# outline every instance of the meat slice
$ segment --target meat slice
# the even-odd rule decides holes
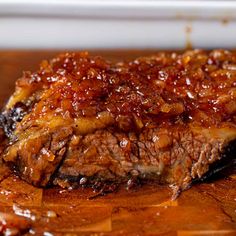
[[[235,158],[236,122],[236,53],[223,50],[216,50],[209,52],[194,50],[181,53],[159,53],[153,56],[140,58],[132,61],[113,63],[99,57],[91,57],[86,53],[68,53],[57,57],[49,62],[43,61],[38,72],[32,73],[26,71],[16,83],[16,89],[3,110],[1,117],[2,126],[8,141],[2,156],[3,161],[9,165],[23,179],[37,186],[59,185],[63,187],[67,187],[78,184],[91,186],[100,183],[121,183],[136,179],[153,180],[159,183],[169,184],[181,190],[189,187],[192,182],[203,177],[213,167],[222,160],[226,159],[230,161]],[[229,158],[230,148],[234,150]]]

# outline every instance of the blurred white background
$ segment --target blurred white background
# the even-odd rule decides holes
[[[8,48],[48,48],[52,49],[63,48],[67,49],[74,48],[166,48],[184,48],[190,44],[194,47],[209,48],[220,47],[227,48],[236,48],[236,1],[204,0],[195,1],[187,0],[178,1],[176,0],[124,0],[55,0],[0,0],[0,48],[10,49]]]

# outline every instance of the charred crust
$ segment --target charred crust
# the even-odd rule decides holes
[[[236,57],[233,52],[218,50],[208,52],[197,50],[193,50],[182,53],[159,53],[153,56],[141,58],[131,61],[113,64],[102,58],[96,57],[89,57],[88,53],[69,53],[61,55],[49,62],[42,62],[39,72],[23,74],[16,84],[16,90],[0,117],[0,123],[9,142],[3,154],[3,160],[12,165],[21,177],[32,184],[43,187],[51,185],[59,185],[63,187],[69,187],[88,186],[98,190],[100,195],[110,191],[114,191],[116,185],[126,183],[128,188],[135,186],[140,182],[153,180],[158,183],[171,184],[176,187],[176,192],[188,188],[192,182],[200,178],[204,179],[206,172],[211,173],[230,162],[230,158],[235,142],[231,143],[236,137],[235,119],[236,105],[236,82],[235,71]]]
[[[2,113],[0,116],[0,124],[4,131],[6,136],[11,139],[13,138],[13,133],[16,128],[16,123],[21,121],[23,118],[28,112],[29,108],[22,102],[17,102],[14,106],[14,107],[7,111],[2,112]]]
[[[194,183],[197,182],[213,181],[215,179],[221,177],[228,176],[233,170],[236,165],[236,140],[233,140],[225,147],[223,152],[222,152],[220,160],[218,160],[209,166],[209,171],[205,174],[199,179],[194,180]]]

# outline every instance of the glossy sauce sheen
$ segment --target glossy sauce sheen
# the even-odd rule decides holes
[[[233,168],[228,178],[215,179],[214,181],[193,186],[190,190],[186,191],[175,201],[170,201],[171,192],[167,187],[148,185],[126,191],[122,189],[115,193],[99,198],[88,200],[94,194],[91,189],[63,190],[58,188],[46,189],[35,188],[16,177],[7,174],[3,180],[0,180],[0,211],[9,214],[0,216],[8,220],[9,227],[16,227],[24,233],[30,224],[31,229],[27,235],[50,235],[49,233],[56,235],[166,235],[178,235],[182,236],[191,235],[223,235],[232,236],[236,234],[236,178],[235,171]],[[0,52],[0,70],[1,78],[0,97],[2,104],[13,90],[16,78],[20,77],[23,69],[27,69],[33,71],[37,68],[38,63],[44,58],[54,56],[59,52]],[[138,55],[149,55],[153,53],[145,51],[133,52],[128,51],[118,52],[91,52],[95,55],[101,55],[114,61],[119,61],[123,58],[133,59]],[[23,216],[24,220],[18,217],[14,218],[13,213]],[[228,118],[219,114],[221,119],[226,119]],[[0,219],[0,230],[2,226],[2,222]],[[216,122],[220,118],[213,118]],[[224,110],[224,106],[218,108]],[[211,111],[217,113],[213,108]],[[232,79],[228,79],[230,84]],[[215,107],[211,103],[210,107]],[[18,231],[13,229],[13,233]],[[223,89],[227,89],[226,85]],[[22,229],[18,228],[22,225]]]
[[[204,51],[195,50],[182,53],[157,53],[150,57],[143,57],[125,62],[114,63],[100,57],[90,57],[88,53],[68,53],[55,58],[51,62],[43,61],[40,70],[33,74],[27,73],[18,81],[17,85],[24,88],[48,90],[34,108],[32,113],[25,122],[36,119],[42,118],[49,113],[66,118],[91,117],[97,116],[101,112],[106,111],[115,118],[118,125],[121,129],[151,127],[156,123],[162,124],[193,120],[207,127],[229,121],[234,122],[236,109],[236,54],[230,51],[216,50],[209,53]],[[124,119],[126,124],[122,125]]]

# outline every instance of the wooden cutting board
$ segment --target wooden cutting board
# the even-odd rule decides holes
[[[41,189],[33,187],[13,176],[9,176],[0,182],[0,212],[15,212],[22,214],[31,218],[32,229],[28,235],[79,235],[167,235],[190,236],[203,235],[232,236],[236,235],[236,169],[226,176],[220,176],[206,183],[196,184],[190,189],[182,193],[177,200],[171,201],[171,191],[168,187],[149,185],[135,188],[128,191],[123,186],[115,193],[96,198],[91,198],[96,194],[90,189],[64,190],[59,188],[47,189]],[[0,51],[0,103],[3,104],[12,92],[14,88],[14,81],[21,76],[23,70],[29,70],[33,71],[37,69],[40,61],[52,57],[58,53],[54,51]],[[115,60],[127,58],[132,58],[141,55],[150,55],[154,51],[103,51],[97,52],[93,51],[92,54],[102,55],[111,60]]]

